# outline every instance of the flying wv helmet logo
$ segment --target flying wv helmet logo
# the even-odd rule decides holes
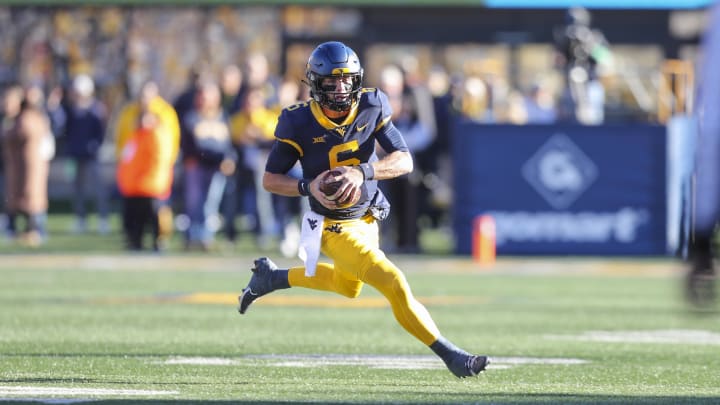
[[[597,178],[598,172],[596,165],[583,151],[564,134],[555,134],[522,166],[522,175],[536,191],[554,208],[560,210],[568,208],[588,189]]]
[[[342,232],[342,227],[340,224],[336,223],[333,224],[325,228],[325,231],[327,231],[339,234]]]

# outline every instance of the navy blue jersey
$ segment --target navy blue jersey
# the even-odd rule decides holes
[[[392,112],[386,95],[377,88],[363,88],[358,102],[340,124],[336,123],[325,116],[319,104],[314,101],[299,103],[286,108],[282,112],[275,131],[276,140],[267,162],[266,171],[271,173],[286,174],[299,159],[304,178],[313,179],[325,170],[341,166],[350,166],[373,162],[378,160],[375,150],[376,142],[388,153],[408,150],[404,140],[391,121]],[[387,205],[386,200],[378,188],[376,179],[363,182],[361,200],[354,206],[336,210],[328,210],[310,196],[310,204],[313,211],[332,219],[349,219],[362,217],[374,206]]]

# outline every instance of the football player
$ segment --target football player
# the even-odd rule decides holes
[[[403,138],[390,119],[392,113],[386,95],[379,89],[362,87],[363,69],[355,52],[341,42],[326,42],[317,46],[311,54],[306,66],[306,83],[311,89],[311,100],[288,107],[282,111],[275,132],[276,141],[269,156],[262,185],[271,192],[287,196],[309,196],[311,212],[303,218],[303,233],[317,231],[317,248],[334,263],[315,263],[305,259],[305,266],[280,269],[268,258],[255,259],[252,277],[239,298],[239,312],[243,315],[254,300],[277,289],[301,287],[334,292],[350,298],[358,297],[364,284],[374,287],[386,297],[399,324],[438,355],[454,375],[460,378],[477,375],[490,363],[488,357],[470,354],[443,337],[427,310],[413,295],[404,274],[385,255],[379,247],[378,221],[386,217],[390,206],[378,187],[378,180],[390,179],[409,173],[413,168],[413,161]],[[327,196],[320,189],[321,178],[331,169],[341,172],[337,178],[342,184],[334,195]],[[299,180],[286,174],[298,160],[301,164],[304,178]],[[380,160],[375,152],[376,142],[388,153]]]

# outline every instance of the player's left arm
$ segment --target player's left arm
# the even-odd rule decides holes
[[[376,139],[379,145],[387,154],[381,159],[371,163],[373,175],[373,179],[378,180],[392,179],[412,172],[413,168],[413,160],[408,147],[400,131],[393,123],[388,116],[382,123],[379,129],[376,130]]]
[[[413,159],[400,132],[393,124],[388,116],[376,134],[376,138],[380,146],[388,153],[382,158],[373,162],[362,163],[357,166],[347,166],[334,168],[341,171],[346,180],[344,185],[340,188],[336,194],[336,198],[344,199],[356,193],[360,193],[362,184],[366,180],[383,180],[395,178],[410,173],[413,169]]]
[[[392,179],[409,173],[413,170],[413,162],[412,155],[407,151],[397,150],[388,154],[381,159],[370,164],[374,173],[373,179],[378,180]]]
[[[333,169],[340,171],[345,179],[344,183],[332,198],[332,200],[356,200],[361,192],[361,186],[365,180],[382,180],[395,178],[411,172],[413,168],[413,162],[411,154],[407,151],[397,150],[388,154],[381,159],[371,163],[364,163],[370,167],[362,169],[362,166],[343,166]],[[367,178],[368,173],[372,173],[371,178]]]
[[[392,120],[393,111],[385,93],[378,89],[374,89],[370,94],[376,97],[372,103],[380,108],[379,118],[373,135],[378,144],[387,154],[379,160],[362,163],[358,166],[354,166],[353,172],[348,174],[349,180],[358,187],[366,180],[382,180],[395,178],[410,173],[413,169],[413,160],[408,147],[400,131],[394,124]]]
[[[383,180],[395,178],[410,173],[413,169],[413,161],[412,156],[408,151],[396,150],[386,155],[381,159],[371,163],[365,163],[370,166],[370,172],[358,169],[362,166],[346,166],[338,167],[334,169],[343,172],[347,180],[357,185],[361,185],[366,178],[367,173],[372,173],[372,180]]]

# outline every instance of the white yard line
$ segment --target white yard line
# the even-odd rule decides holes
[[[153,362],[155,364],[180,365],[237,365],[241,363],[236,360],[226,358],[208,357],[172,357],[166,360]]]
[[[63,405],[72,404],[91,402],[96,400],[91,399],[79,398],[27,398],[17,397],[15,398],[0,398],[0,402],[15,402],[19,401],[26,402],[35,402],[43,404]]]
[[[720,345],[720,333],[703,330],[668,329],[666,330],[628,331],[587,331],[580,334],[570,335],[545,335],[544,337],[548,339],[561,340],[569,340],[610,343],[634,343],[679,344],[708,345]]]
[[[178,394],[178,391],[137,390],[131,389],[117,389],[95,388],[75,388],[53,387],[17,386],[0,386],[0,396],[5,395],[43,396],[61,396],[65,395],[70,396],[80,395],[91,396],[157,396]]]
[[[358,366],[379,369],[442,369],[446,367],[439,358],[431,355],[409,355],[401,356],[361,354],[354,355],[336,354],[317,354],[291,355],[252,355],[239,358],[193,357],[173,357],[159,361],[152,361],[153,364],[177,365],[182,364],[220,366],[245,364],[261,361],[269,366],[308,368],[334,366]],[[540,364],[551,365],[577,365],[589,362],[581,359],[565,358],[504,357],[491,357],[491,363],[489,368],[498,369],[530,364],[536,365]]]

